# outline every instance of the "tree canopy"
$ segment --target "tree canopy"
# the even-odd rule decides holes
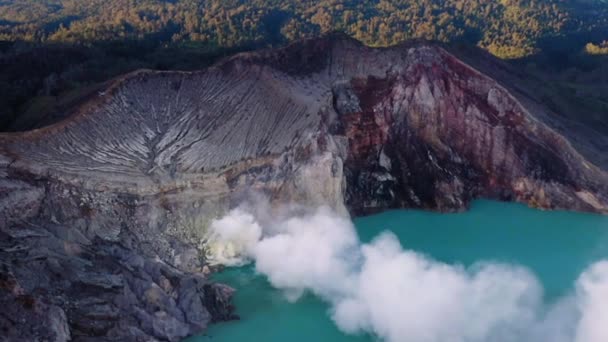
[[[274,44],[331,31],[342,31],[370,45],[377,46],[392,45],[411,38],[420,38],[443,41],[462,40],[476,44],[501,58],[518,58],[538,51],[540,40],[573,32],[606,29],[608,25],[608,6],[603,3],[579,0],[308,0],[24,0],[0,0],[0,40],[40,42],[86,43],[130,39],[152,39],[168,42],[199,42],[211,47],[231,47],[260,42]]]

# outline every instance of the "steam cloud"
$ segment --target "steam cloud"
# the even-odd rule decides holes
[[[548,307],[542,302],[543,290],[536,278],[526,268],[496,263],[481,263],[468,268],[438,262],[416,252],[404,250],[395,235],[385,232],[368,244],[361,244],[350,220],[337,215],[327,208],[321,208],[307,214],[287,215],[272,221],[267,213],[253,215],[242,209],[235,209],[225,217],[212,223],[210,231],[210,256],[218,263],[233,265],[254,261],[257,271],[267,276],[272,285],[284,291],[288,299],[294,301],[308,290],[330,304],[332,319],[343,332],[351,334],[369,333],[389,342],[406,341],[429,342],[476,342],[489,341],[504,342],[527,341],[578,342],[608,342],[608,261],[598,262],[583,273],[577,281],[575,293]],[[264,216],[262,224],[255,218]]]

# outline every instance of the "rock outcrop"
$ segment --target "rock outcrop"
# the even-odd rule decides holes
[[[330,36],[294,44],[286,48],[237,55],[203,71],[189,73],[140,71],[121,78],[63,122],[31,132],[0,135],[0,222],[4,236],[0,254],[5,263],[0,299],[18,311],[22,295],[38,309],[27,313],[31,317],[56,310],[53,322],[43,325],[61,340],[71,336],[99,336],[111,339],[123,333],[172,340],[202,329],[211,321],[231,318],[230,291],[197,275],[204,265],[204,237],[209,222],[254,192],[265,194],[273,203],[292,202],[310,206],[328,205],[340,212],[358,215],[390,208],[410,207],[444,211],[464,210],[472,199],[480,197],[523,202],[535,207],[608,213],[608,174],[591,156],[604,151],[586,148],[584,155],[547,119],[551,112],[529,102],[436,44],[416,43],[385,49],[371,49],[345,37]],[[99,296],[87,297],[92,287],[101,288]],[[32,271],[44,279],[37,287]]]
[[[123,235],[120,244],[98,238],[90,240],[78,230],[51,223],[40,225],[31,223],[10,228],[0,228],[0,303],[0,327],[3,341],[58,341],[100,339],[119,341],[177,341],[204,330],[210,322],[237,318],[229,301],[233,290],[221,284],[210,284],[203,275],[185,273],[161,261],[139,255],[132,236]]]

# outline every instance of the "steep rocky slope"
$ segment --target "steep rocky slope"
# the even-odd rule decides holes
[[[230,319],[229,290],[192,274],[202,271],[205,230],[211,220],[254,193],[263,193],[274,203],[294,202],[305,205],[328,205],[340,212],[358,215],[389,208],[410,207],[446,211],[464,210],[472,199],[482,197],[523,202],[535,207],[608,213],[608,174],[588,157],[605,151],[586,146],[583,156],[557,128],[560,119],[531,99],[522,100],[507,89],[512,85],[502,85],[435,44],[415,43],[388,49],[371,49],[344,37],[331,36],[298,43],[284,49],[236,55],[204,71],[190,73],[142,71],[122,77],[64,122],[31,132],[0,135],[0,222],[6,243],[0,247],[4,266],[0,288],[5,302],[25,294],[45,303],[40,311],[61,310],[66,318],[56,331],[71,331],[72,336],[114,336],[117,332],[173,340],[200,330],[213,319]],[[85,273],[95,270],[116,278],[117,295],[100,294],[102,308],[86,315],[64,302],[77,302],[80,276],[66,277],[66,288],[51,281],[37,287],[24,268],[32,259]],[[28,258],[17,246],[34,251],[37,243],[45,246],[42,259]],[[137,300],[135,309],[123,309],[118,298]],[[197,279],[196,291],[183,286],[184,279]],[[90,261],[83,266],[67,266],[75,259]],[[193,321],[187,314],[194,309],[202,313]],[[118,262],[134,254],[140,261]],[[148,301],[148,289],[154,289],[153,304]],[[48,286],[58,293],[37,293]],[[34,236],[48,232],[52,235],[42,240]],[[40,268],[40,273],[55,271],[49,266]],[[132,277],[146,280],[133,286]],[[14,236],[34,230],[27,238]],[[89,318],[84,326],[79,320],[83,315]],[[185,290],[190,301],[180,301]]]

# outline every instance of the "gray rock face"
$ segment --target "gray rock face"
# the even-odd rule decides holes
[[[211,321],[236,319],[229,301],[232,292],[223,285],[211,284],[201,275],[185,273],[161,261],[144,258],[135,252],[138,248],[125,248],[124,244],[99,239],[88,240],[72,233],[72,229],[50,223],[38,225],[31,223],[0,228],[0,302],[3,308],[0,313],[0,329],[7,341],[57,341],[103,339],[109,340],[166,341],[178,341],[193,334],[202,332]],[[122,240],[132,240],[133,237],[123,235]]]
[[[542,208],[608,213],[608,177],[605,170],[592,163],[597,159],[585,157],[547,119],[550,111],[522,98],[437,45],[416,43],[388,49],[371,49],[339,36],[301,42],[283,49],[236,55],[204,71],[190,73],[141,71],[123,77],[64,122],[31,132],[0,135],[0,220],[4,244],[1,255],[9,285],[3,287],[2,297],[14,311],[24,310],[18,299],[22,293],[45,305],[35,312],[23,311],[19,314],[49,317],[52,310],[63,310],[42,331],[34,325],[12,331],[57,339],[91,337],[175,340],[200,330],[212,321],[232,318],[229,288],[208,283],[200,273],[204,265],[203,240],[209,223],[252,193],[263,193],[274,203],[294,202],[308,206],[328,205],[340,212],[358,215],[390,208],[411,207],[447,211],[463,210],[472,199],[480,197],[518,201]],[[585,148],[585,156],[604,152]],[[18,323],[6,320],[7,327]]]

